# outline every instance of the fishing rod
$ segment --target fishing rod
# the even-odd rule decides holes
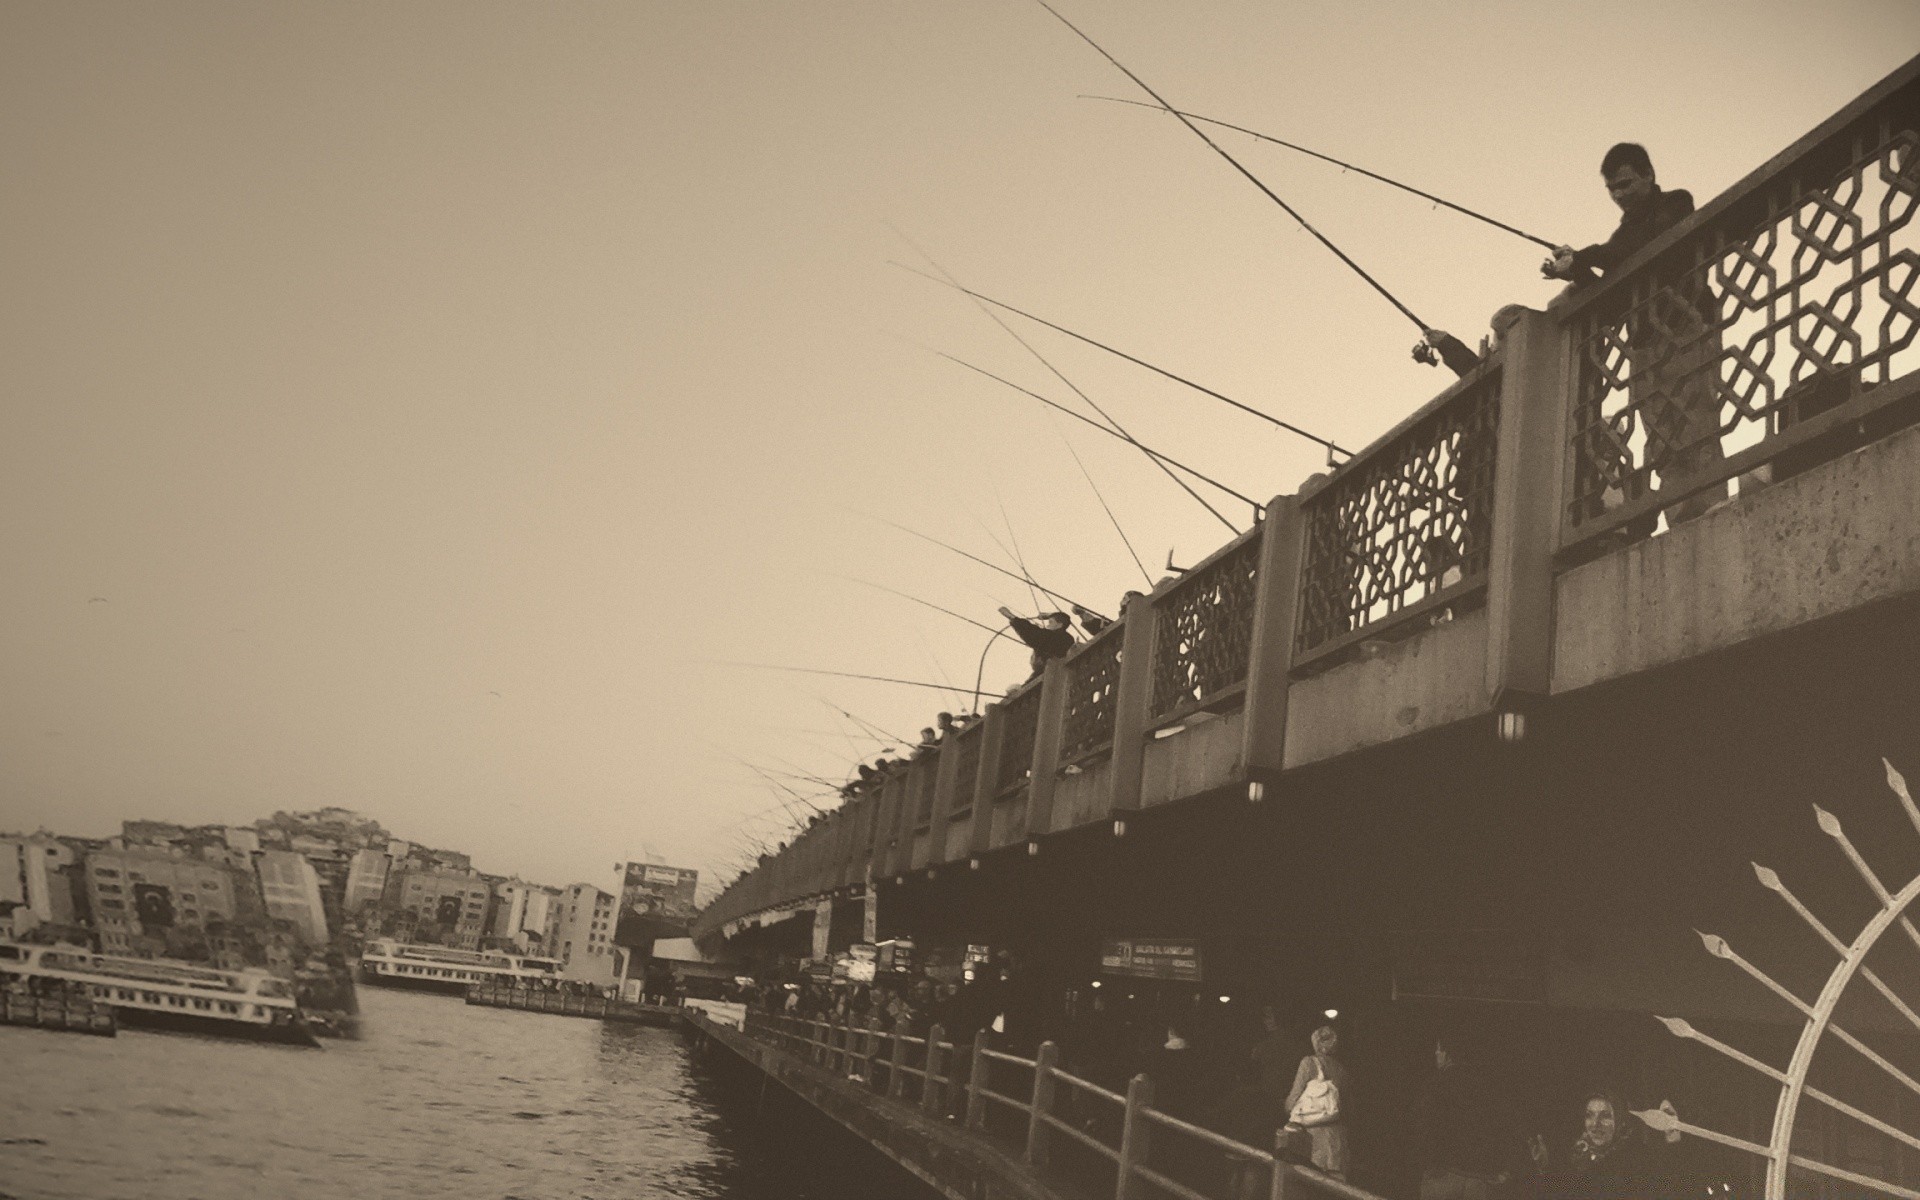
[[[854,714],[814,693],[816,700],[855,724],[857,728],[867,736],[883,743],[902,743],[904,739]],[[894,746],[888,745],[883,748],[890,751]],[[855,747],[856,755],[860,752]]]
[[[900,531],[924,540],[1016,580],[1030,584],[1044,594],[1071,607],[1084,607],[1071,599],[1028,578],[937,539],[884,518],[874,517],[875,519]],[[1089,608],[1097,616],[1105,615]]]
[[[991,633],[1004,636],[1004,631],[967,616],[891,587],[850,576],[840,576],[848,581],[877,589],[933,610],[941,612]]]
[[[1349,456],[1353,453],[1331,441],[1184,377],[1085,335],[1000,300],[947,281],[903,263],[890,260],[890,264],[929,280],[955,289],[986,303],[1013,313],[1100,349],[1177,382],[1326,448],[1330,452]]]
[[[1158,105],[1117,97],[1083,94],[1079,98],[1149,108],[1247,134],[1259,140],[1272,143],[1333,164],[1410,193],[1551,250],[1558,250],[1558,244],[1487,215],[1370,170],[1302,146],[1242,126],[1192,113],[1165,109]]]
[[[1069,379],[1031,344],[979,299],[975,297],[975,303],[988,317],[1074,392],[1105,421],[1132,441],[1131,437],[1114,417]],[[1238,536],[1240,531],[1191,487],[1162,463],[1153,460],[1167,476]],[[925,259],[950,284],[959,287],[958,280],[901,230],[894,226],[894,232]]]
[[[1252,507],[1258,514],[1264,507],[1243,494],[1176,460],[1127,437],[1067,408],[1048,398],[965,360],[943,352],[935,351],[942,357],[1033,398],[1108,435],[1128,441],[1155,459],[1170,464]]]
[[[1135,562],[1150,590],[1153,582],[1130,539],[1075,449],[1063,431],[1057,431],[1064,445],[1075,462]]]
[[[875,681],[926,688],[965,695],[967,690],[940,684],[855,673],[780,665],[723,660],[713,660],[713,665],[813,674],[863,680]]]
[[[1416,326],[1424,334],[1432,328],[1329,239],[1310,224],[1297,211],[1157,92],[1044,0],[1036,1],[1157,101],[1161,107],[1177,118],[1191,131],[1264,193]]]

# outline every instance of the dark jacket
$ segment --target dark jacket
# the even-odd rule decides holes
[[[1031,662],[1033,674],[1037,676],[1043,672],[1046,662],[1052,659],[1063,657],[1071,651],[1075,643],[1072,633],[1065,629],[1056,630],[1047,628],[1021,617],[1011,617],[1009,623],[1014,632],[1033,650]]]
[[[1480,364],[1480,357],[1457,338],[1449,334],[1441,338],[1435,348],[1445,365],[1459,376],[1464,377]]]
[[[1484,1177],[1514,1171],[1524,1158],[1512,1116],[1499,1092],[1469,1063],[1457,1063],[1432,1075],[1420,1093],[1417,1117],[1421,1165],[1428,1170],[1456,1170]]]
[[[1633,210],[1624,212],[1617,228],[1607,241],[1575,251],[1573,282],[1591,282],[1595,270],[1610,274],[1641,249],[1693,213],[1694,203],[1691,194],[1684,190],[1659,190],[1645,203]]]

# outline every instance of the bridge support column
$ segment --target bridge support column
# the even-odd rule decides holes
[[[1153,653],[1157,615],[1153,597],[1136,594],[1125,607],[1119,668],[1114,701],[1114,726],[1111,749],[1108,794],[1110,811],[1117,816],[1140,809],[1145,743],[1152,713]]]

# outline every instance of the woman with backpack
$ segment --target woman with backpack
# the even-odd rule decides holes
[[[1286,1104],[1288,1134],[1304,1133],[1310,1144],[1310,1164],[1330,1175],[1344,1179],[1351,1173],[1346,1121],[1352,1100],[1346,1069],[1335,1055],[1338,1047],[1338,1032],[1329,1024],[1316,1029],[1311,1038],[1312,1053],[1300,1060]]]

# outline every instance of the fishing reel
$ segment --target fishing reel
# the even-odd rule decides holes
[[[1435,348],[1423,339],[1422,341],[1416,343],[1412,350],[1412,355],[1413,360],[1424,365],[1431,366],[1439,366],[1440,358]]]

